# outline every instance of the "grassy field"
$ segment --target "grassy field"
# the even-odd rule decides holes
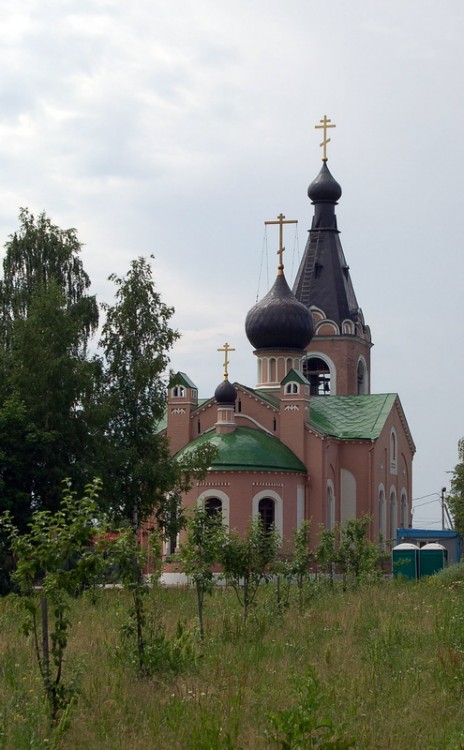
[[[301,613],[294,599],[282,615],[276,611],[274,586],[263,585],[257,605],[245,627],[233,591],[219,590],[206,603],[206,641],[201,645],[197,633],[194,592],[184,589],[162,589],[151,592],[147,602],[152,623],[163,623],[167,636],[179,635],[170,662],[161,663],[155,677],[139,679],[129,653],[121,646],[120,629],[127,617],[128,601],[123,591],[100,591],[94,602],[89,595],[72,603],[70,640],[65,667],[66,679],[74,674],[80,692],[59,732],[50,729],[31,642],[19,633],[20,609],[17,597],[0,600],[0,749],[45,748],[128,750],[227,750],[273,748],[333,748],[455,750],[464,746],[464,586],[449,577],[443,581],[389,582],[363,586],[354,591],[315,590]],[[328,723],[333,728],[315,730],[310,742],[309,729]]]

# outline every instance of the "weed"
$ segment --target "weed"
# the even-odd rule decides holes
[[[310,670],[303,681],[295,681],[296,704],[291,708],[278,711],[269,715],[270,722],[273,728],[268,732],[268,736],[275,746],[283,750],[301,750],[315,748],[322,750],[349,750],[355,747],[355,740],[351,737],[344,736],[344,732],[337,728],[326,710],[327,696],[324,692],[314,670]]]

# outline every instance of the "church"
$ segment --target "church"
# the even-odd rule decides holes
[[[311,230],[292,290],[285,279],[283,259],[283,230],[287,222],[282,214],[277,219],[280,238],[277,275],[271,290],[244,315],[245,331],[257,363],[257,379],[254,385],[228,381],[228,343],[218,350],[224,352],[224,378],[211,398],[199,398],[192,373],[179,372],[168,394],[166,431],[173,454],[181,456],[206,442],[215,446],[218,452],[204,480],[198,482],[183,499],[185,507],[201,504],[211,513],[221,513],[227,527],[244,532],[253,516],[260,514],[266,528],[273,524],[283,540],[292,540],[294,530],[306,519],[312,519],[313,533],[320,523],[331,530],[337,524],[367,514],[371,517],[370,539],[395,540],[397,527],[411,526],[412,466],[415,447],[399,397],[394,393],[371,394],[371,333],[358,304],[340,239],[335,209],[343,191],[327,167],[327,131],[331,121],[325,116],[320,126],[324,133],[322,168],[307,190],[313,209]],[[167,556],[175,550],[175,539],[165,549]]]

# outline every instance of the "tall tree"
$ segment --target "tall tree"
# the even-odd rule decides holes
[[[189,465],[181,467],[170,455],[168,441],[159,431],[158,425],[164,417],[169,357],[169,351],[179,335],[169,324],[174,310],[164,304],[156,289],[149,260],[141,257],[132,262],[126,277],[110,276],[117,288],[114,305],[104,305],[106,316],[100,343],[104,356],[104,374],[101,406],[105,431],[100,462],[103,472],[103,490],[113,514],[132,523],[135,529],[155,511],[161,512],[171,492],[186,489],[194,473],[206,469],[211,459],[211,451],[189,455]]]
[[[26,525],[33,509],[43,508],[56,509],[60,500],[60,481],[70,476],[81,490],[90,475],[87,466],[93,452],[89,450],[90,431],[85,407],[92,389],[99,363],[89,361],[86,352],[88,339],[98,320],[98,312],[95,298],[86,294],[90,283],[78,255],[80,247],[75,230],[60,230],[42,213],[37,220],[25,208],[20,214],[20,229],[7,241],[0,290],[0,422],[6,426],[0,435],[0,509],[11,509],[20,528]]]
[[[95,297],[88,294],[90,279],[84,269],[80,253],[82,246],[78,239],[76,230],[72,228],[63,230],[53,223],[43,211],[37,218],[26,208],[21,208],[19,215],[20,229],[11,235],[5,246],[6,252],[3,264],[3,279],[0,284],[0,300],[4,332],[8,333],[13,322],[19,318],[27,318],[37,292],[48,288],[53,281],[62,290],[67,308],[78,323],[79,332],[78,343],[84,349],[90,336],[98,327],[98,308]]]
[[[454,527],[458,533],[462,536],[464,535],[464,438],[461,438],[458,443],[458,455],[459,461],[452,472],[451,487],[451,493],[447,496],[446,501],[454,522]]]

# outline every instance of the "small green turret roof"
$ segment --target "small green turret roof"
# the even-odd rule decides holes
[[[309,424],[321,433],[343,439],[365,439],[374,440],[378,438],[397,398],[397,394],[374,394],[370,395],[313,397],[311,401]]]
[[[310,385],[309,381],[305,376],[294,369],[291,369],[284,378],[281,382],[281,385],[285,385],[289,382],[295,382],[306,385]]]
[[[187,375],[187,374],[181,371],[179,371],[173,375],[171,379],[170,386],[171,387],[175,385],[182,385],[190,388],[197,389],[197,386],[193,382]]]
[[[293,473],[306,473],[306,467],[289,448],[280,442],[277,438],[259,430],[244,427],[240,427],[229,433],[219,434],[215,431],[211,431],[200,436],[179,451],[176,455],[179,459],[187,455],[196,448],[206,444],[215,446],[218,452],[209,469],[213,471],[269,471]]]

